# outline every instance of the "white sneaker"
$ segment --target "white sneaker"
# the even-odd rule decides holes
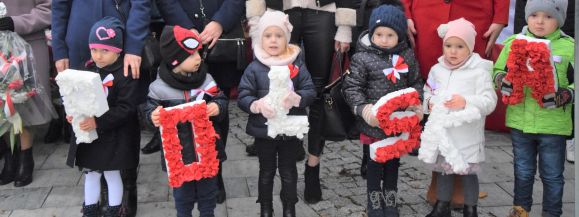
[[[575,152],[575,148],[574,139],[571,139],[566,141],[566,160],[570,162],[570,163],[574,163]]]

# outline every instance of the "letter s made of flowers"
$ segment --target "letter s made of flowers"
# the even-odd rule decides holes
[[[372,111],[376,116],[379,122],[379,127],[383,130],[386,135],[391,136],[386,139],[376,142],[370,145],[371,158],[376,162],[383,163],[391,159],[400,157],[410,152],[419,145],[419,141],[422,127],[421,128],[419,117],[413,111],[404,111],[410,106],[420,106],[420,101],[418,93],[414,88],[408,88],[390,93],[384,96],[372,107]]]

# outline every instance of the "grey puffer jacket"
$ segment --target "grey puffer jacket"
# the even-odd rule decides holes
[[[352,110],[357,116],[356,125],[360,132],[364,134],[375,138],[382,139],[387,137],[381,128],[369,126],[362,118],[362,111],[365,104],[375,104],[382,96],[395,91],[411,87],[415,88],[420,94],[422,99],[422,91],[423,83],[420,76],[418,63],[413,51],[408,45],[406,41],[401,42],[395,47],[391,49],[380,49],[371,45],[369,35],[366,30],[361,35],[358,41],[356,54],[352,58],[350,66],[350,73],[346,75],[343,85],[343,91],[346,100]],[[401,56],[409,71],[405,73],[400,72],[398,78],[395,83],[384,74],[385,69],[393,68],[393,59],[400,59]]]

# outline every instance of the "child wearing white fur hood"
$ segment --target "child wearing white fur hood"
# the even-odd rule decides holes
[[[465,201],[464,216],[477,216],[476,206],[478,202],[478,194],[479,190],[477,173],[480,169],[479,164],[485,160],[485,142],[484,133],[485,117],[495,109],[497,96],[494,90],[491,75],[493,63],[480,57],[477,53],[473,52],[476,34],[473,23],[461,18],[442,25],[438,29],[439,35],[443,40],[443,56],[438,59],[438,63],[431,68],[424,90],[424,103],[425,111],[430,114],[421,137],[422,141],[418,158],[423,161],[434,166],[437,178],[437,201],[433,210],[428,216],[432,217],[441,216],[450,216],[450,203],[453,187],[454,176],[458,175],[462,177]]]

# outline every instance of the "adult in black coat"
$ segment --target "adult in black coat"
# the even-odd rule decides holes
[[[158,8],[167,25],[178,25],[188,29],[193,29],[199,33],[203,44],[209,44],[209,48],[213,47],[222,34],[228,32],[241,24],[242,16],[245,10],[245,2],[242,0],[164,0],[162,1],[157,1]],[[242,71],[236,70],[236,63],[216,64],[207,63],[209,72],[215,79],[219,87],[228,97],[232,87],[238,84],[241,77]],[[225,116],[221,121],[216,123],[220,129],[222,138],[223,145],[226,146],[229,128],[229,117],[226,111]],[[220,191],[218,197],[218,203],[223,203],[226,197],[220,164],[220,169],[218,175],[218,184]]]

